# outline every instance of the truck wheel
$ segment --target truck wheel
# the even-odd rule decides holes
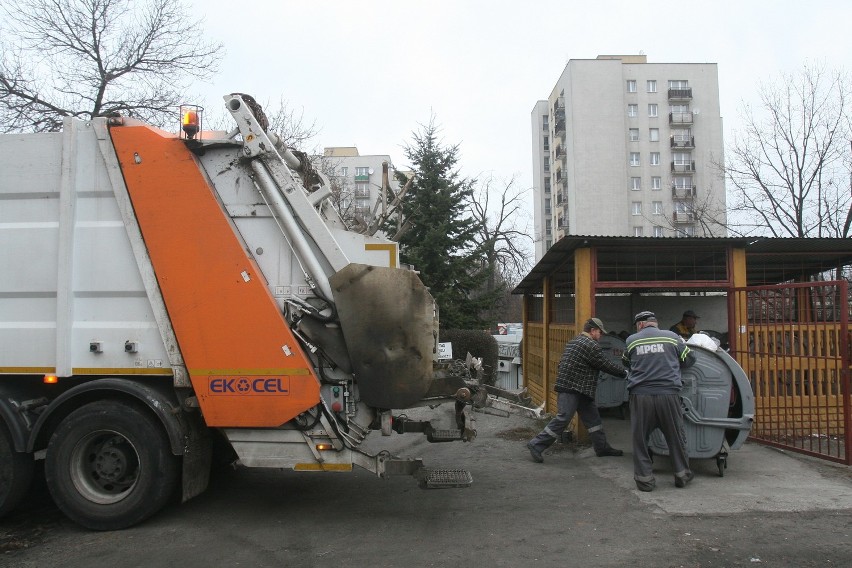
[[[31,454],[20,453],[15,451],[11,437],[5,424],[0,419],[0,519],[15,508],[25,496],[31,484],[34,468],[34,462]]]
[[[64,419],[52,436],[47,449],[45,468],[47,484],[55,503],[69,518],[85,527],[96,530],[115,530],[129,527],[151,516],[165,505],[176,488],[179,474],[179,462],[172,454],[163,427],[153,417],[131,405],[116,401],[98,401],[79,408]]]

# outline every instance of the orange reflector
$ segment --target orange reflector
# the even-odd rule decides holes
[[[320,443],[316,445],[316,449],[319,451],[325,451],[330,450],[334,447],[329,443]]]
[[[56,375],[50,374],[46,374],[48,375],[44,375],[43,382],[43,383],[48,384],[54,384],[58,383],[58,378]]]

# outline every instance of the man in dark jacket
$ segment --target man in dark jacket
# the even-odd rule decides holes
[[[673,466],[676,487],[683,488],[694,478],[689,466],[680,394],[683,384],[680,370],[694,364],[695,356],[682,338],[672,331],[659,329],[655,313],[644,310],[633,317],[637,332],[626,339],[625,363],[629,368],[628,383],[634,462],[634,479],[638,489],[642,491],[652,491],[656,485],[647,443],[650,435],[655,428],[659,429],[665,438]]]
[[[621,456],[624,452],[613,448],[609,445],[602,427],[602,422],[595,403],[598,375],[600,371],[621,377],[627,376],[624,368],[606,358],[598,342],[606,331],[601,320],[597,318],[591,318],[585,322],[582,333],[567,343],[558,366],[556,385],[558,413],[537,436],[528,442],[527,446],[534,461],[539,463],[543,462],[543,452],[563,433],[576,412],[587,429],[597,456]]]
[[[692,310],[686,310],[683,314],[681,320],[677,323],[670,327],[670,332],[671,331],[681,336],[685,340],[687,340],[696,333],[697,320],[701,318]]]

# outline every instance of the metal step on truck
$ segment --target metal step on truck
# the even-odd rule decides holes
[[[424,487],[465,487],[473,481],[467,470],[427,470],[421,460],[365,451],[361,445],[369,434],[421,433],[431,441],[470,440],[476,435],[470,405],[486,395],[477,380],[437,361],[438,312],[433,298],[413,270],[400,266],[396,242],[349,230],[332,203],[329,180],[289,149],[268,128],[262,109],[248,95],[234,94],[223,97],[235,125],[231,132],[202,130],[199,108],[190,106],[177,133],[167,133],[130,118],[65,119],[62,132],[0,135],[0,517],[24,499],[36,467],[44,467],[46,483],[55,503],[69,518],[93,530],[113,530],[132,526],[159,511],[177,492],[184,501],[205,491],[214,448],[223,447],[243,466],[315,472],[344,472],[359,466],[380,476],[411,475]],[[434,406],[447,402],[456,423],[439,429],[431,420],[408,420],[399,409]]]

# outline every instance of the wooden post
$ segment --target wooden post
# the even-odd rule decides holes
[[[594,303],[593,275],[592,264],[593,256],[591,248],[579,248],[574,251],[574,271],[575,311],[574,315],[575,327],[579,334],[582,330],[583,324],[591,317]],[[575,439],[579,442],[588,442],[588,433],[576,414],[572,421],[572,429]]]
[[[549,403],[549,394],[555,381],[555,377],[551,380],[550,371],[550,327],[552,320],[552,296],[553,292],[552,281],[552,275],[544,276],[543,283],[543,298],[542,307],[543,311],[542,318],[543,325],[542,340],[543,361],[542,370],[542,376],[543,395],[545,406],[544,408],[545,412],[556,412]]]

